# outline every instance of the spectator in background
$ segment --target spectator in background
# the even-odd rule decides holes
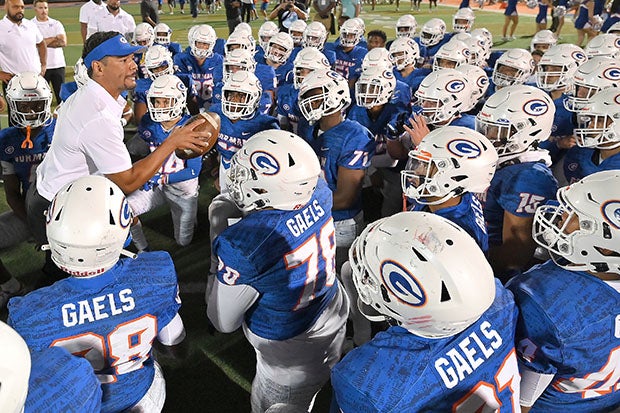
[[[270,21],[278,17],[278,22],[279,30],[288,33],[288,29],[293,22],[299,19],[303,20],[307,20],[307,13],[305,4],[301,1],[289,0],[281,0],[279,4],[274,8],[269,16]]]
[[[148,23],[154,28],[159,22],[159,17],[155,3],[151,0],[142,0],[140,4],[140,9],[141,13],[142,21]]]
[[[126,40],[131,41],[135,30],[136,25],[133,16],[120,8],[120,0],[109,0],[106,6],[94,14],[88,23],[88,29],[89,33],[112,31],[119,32],[124,36]]]
[[[51,84],[57,103],[61,102],[60,95],[60,89],[65,80],[65,68],[66,64],[63,49],[66,45],[66,33],[64,27],[60,21],[49,17],[48,3],[44,0],[35,0],[34,3],[35,16],[32,20],[36,25],[41,33],[44,41],[47,47],[47,69],[44,76],[45,80]]]
[[[367,38],[368,51],[369,51],[375,48],[385,48],[386,46],[387,36],[385,32],[381,30],[373,30],[368,33]]]
[[[337,4],[337,0],[312,0],[312,6],[316,12],[313,18],[313,21],[318,21],[322,23],[330,34],[335,35],[336,33],[335,17],[333,12]]]
[[[81,6],[79,14],[79,19],[82,38],[83,44],[92,33],[88,33],[88,23],[91,17],[98,11],[104,9],[106,4],[101,1],[103,0],[91,0]]]
[[[6,0],[4,5],[5,11],[5,16],[0,22],[0,79],[2,83],[2,90],[6,93],[7,84],[14,75],[25,72],[31,72],[45,74],[47,62],[47,49],[42,35],[33,22],[28,19],[24,20],[24,0]],[[9,125],[12,125],[9,108]]]
[[[248,23],[252,20],[251,17],[251,13],[253,5],[253,0],[241,0],[241,13],[242,21],[244,21]]]
[[[361,0],[342,0],[341,5],[342,9],[341,14],[338,19],[340,27],[347,19],[352,18],[358,17],[361,11]]]
[[[242,22],[241,15],[241,2],[238,0],[224,0],[224,4],[225,8],[227,22],[229,30],[230,35],[234,30],[237,25]],[[193,0],[191,1],[197,1]]]

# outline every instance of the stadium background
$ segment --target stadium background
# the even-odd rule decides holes
[[[250,410],[250,392],[255,363],[254,352],[240,331],[230,334],[214,333],[207,328],[204,299],[204,293],[209,265],[210,247],[209,243],[207,209],[210,201],[216,193],[207,170],[202,173],[197,227],[192,244],[184,249],[174,243],[172,224],[167,206],[141,217],[152,250],[167,250],[172,256],[177,270],[183,304],[180,312],[187,330],[187,340],[172,353],[159,347],[156,356],[163,368],[167,384],[166,412],[244,412]],[[394,26],[399,16],[410,12],[417,18],[418,27],[434,16],[443,19],[451,31],[452,17],[460,1],[456,0],[444,0],[438,3],[439,7],[429,12],[427,0],[423,1],[419,12],[410,11],[410,0],[401,0],[398,12],[395,4],[384,4],[380,0],[372,12],[370,4],[364,4],[361,16],[366,24],[366,33],[377,28],[385,31],[389,40],[394,38]],[[515,34],[518,39],[508,42],[501,42],[501,31],[504,21],[501,3],[486,6],[480,11],[472,1],[476,16],[474,27],[487,27],[495,37],[494,49],[517,47],[529,49],[530,41],[536,30],[534,19],[537,9],[529,9],[521,2],[518,7],[520,20]],[[160,21],[169,25],[173,31],[172,41],[180,43],[184,49],[187,45],[187,31],[194,24],[211,24],[220,37],[227,38],[228,31],[223,8],[214,14],[200,14],[194,20],[189,13],[189,3],[185,7],[186,14],[179,14],[178,4],[174,15],[167,14],[168,7],[165,0]],[[0,257],[5,266],[24,283],[33,287],[41,277],[39,270],[43,264],[43,254],[35,251],[32,243],[25,243],[0,252]],[[60,20],[66,29],[68,46],[64,49],[67,66],[67,80],[72,81],[74,63],[81,55],[82,45],[78,18],[80,3],[50,3],[50,17]],[[559,43],[573,43],[576,39],[576,31],[572,26],[572,14],[566,16]],[[314,412],[328,412],[332,390],[326,385],[317,398]],[[122,8],[134,16],[137,24],[141,21],[138,1],[122,2]],[[250,23],[255,36],[264,19],[260,18]],[[31,5],[26,5],[25,18],[34,18],[34,12]],[[0,194],[0,213],[8,209],[4,196]],[[7,113],[1,113],[0,126],[7,127]],[[132,135],[136,128],[130,125],[126,129],[126,136]],[[6,311],[1,311],[0,318],[6,320]],[[273,0],[268,10],[276,6]],[[328,41],[333,41],[336,37],[331,35]]]

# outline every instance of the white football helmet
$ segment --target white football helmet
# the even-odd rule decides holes
[[[171,75],[174,73],[173,60],[170,51],[164,46],[157,44],[155,44],[148,48],[144,57],[144,66],[148,75],[153,80],[160,76],[167,75]]]
[[[581,47],[571,44],[560,44],[551,47],[540,59],[536,73],[536,82],[538,87],[546,91],[552,91],[560,89],[567,89],[571,87],[574,75],[578,69],[579,66],[588,60],[586,55]]]
[[[234,201],[242,211],[247,212],[269,208],[288,211],[300,209],[308,203],[315,191],[321,170],[318,158],[310,145],[297,135],[287,131],[273,129],[260,132],[252,136],[232,158],[230,167],[225,176],[227,186]]]
[[[535,87],[523,85],[515,85],[500,89],[488,98],[483,107],[476,117],[476,130],[486,136],[494,145],[498,153],[501,162],[515,158],[540,142],[547,140],[550,135],[555,113],[555,106],[547,93]]]
[[[412,38],[406,37],[394,39],[390,47],[389,51],[394,60],[394,64],[397,70],[402,70],[411,65],[415,66],[416,63],[420,55],[418,44]]]
[[[67,184],[59,190],[47,210],[46,225],[47,236],[52,259],[59,268],[68,274],[79,277],[89,277],[102,274],[116,264],[120,255],[135,256],[122,249],[127,239],[132,218],[132,213],[125,195],[117,185],[103,176],[86,176]]]
[[[192,55],[197,58],[202,59],[210,58],[213,54],[213,48],[217,39],[217,35],[214,29],[210,25],[204,24],[191,27],[188,33],[188,39],[191,52]],[[200,43],[207,46],[205,47],[199,47],[196,43]]]
[[[294,43],[292,37],[288,33],[282,32],[278,32],[276,35],[272,36],[268,42],[267,47],[265,51],[265,58],[275,63],[279,64],[283,64],[287,61],[291,54],[294,47]]]
[[[484,39],[471,37],[465,44],[468,48],[470,52],[470,56],[469,61],[470,63],[483,68],[487,66],[487,60],[490,54],[491,49]]]
[[[474,12],[470,7],[458,9],[456,13],[453,16],[453,32],[470,32],[474,24],[475,18]]]
[[[355,85],[355,95],[357,105],[368,109],[385,104],[392,98],[396,84],[396,80],[391,69],[386,70],[379,67],[371,67],[364,70],[363,71]]]
[[[257,77],[252,72],[244,71],[237,71],[226,80],[222,88],[222,113],[231,120],[246,119],[252,117],[258,108],[262,91],[261,85]]]
[[[228,38],[225,45],[225,55],[236,49],[243,49],[251,52],[253,56],[255,54],[256,44],[255,40],[251,33],[249,33],[242,31],[234,31]]]
[[[371,223],[353,243],[349,251],[349,259],[353,273],[353,280],[359,295],[360,312],[373,321],[395,320],[411,333],[422,337],[439,339],[456,335],[472,325],[493,303],[495,296],[495,281],[491,267],[476,242],[461,228],[439,215],[423,212],[402,212]],[[362,303],[382,315],[378,316],[368,315]]]
[[[484,70],[478,66],[470,64],[464,64],[457,67],[456,69],[464,75],[467,82],[470,84],[471,94],[469,101],[469,105],[465,104],[463,106],[460,110],[462,112],[467,112],[473,109],[478,103],[481,100],[485,97],[489,84],[489,79]]]
[[[535,67],[535,63],[531,55],[527,50],[518,48],[509,49],[500,56],[496,61],[494,68],[492,79],[496,86],[501,87],[523,84],[532,73]]]
[[[620,34],[620,21],[619,21],[610,26],[610,27],[607,31],[608,34],[613,34],[617,35]]]
[[[554,7],[553,12],[553,17],[557,18],[561,18],[565,16],[567,12],[566,6],[562,5],[558,5],[560,6]]]
[[[294,46],[297,47],[302,46],[304,38],[304,33],[307,27],[307,23],[303,20],[299,19],[292,22],[289,28],[289,33],[294,42]]]
[[[527,7],[531,9],[533,9],[537,7],[538,5],[538,0],[526,0],[525,2]]]
[[[455,68],[463,64],[469,63],[470,55],[470,50],[466,44],[456,39],[453,39],[441,46],[434,56],[433,65],[433,70],[438,70],[444,68]]]
[[[155,37],[155,44],[166,46],[168,46],[171,42],[172,29],[168,25],[164,23],[159,23],[154,27]]]
[[[538,208],[534,217],[533,230],[533,237],[536,242],[548,250],[554,262],[560,267],[573,271],[587,271],[620,274],[620,170],[609,170],[591,174],[576,183],[560,188],[557,193],[558,205],[543,205]]]
[[[612,87],[620,87],[620,65],[616,59],[612,59],[608,57],[594,57],[583,64],[578,68],[574,75],[572,89],[568,92],[568,96],[564,101],[564,107],[570,111],[576,111],[583,107],[587,102],[591,98],[600,91]]]
[[[183,113],[186,107],[187,89],[181,80],[176,75],[166,75],[155,78],[147,93],[147,103],[148,111],[152,119],[156,122],[167,122],[179,118]]]
[[[444,21],[438,18],[432,18],[425,23],[422,27],[420,33],[420,43],[425,46],[429,47],[438,44],[444,38],[446,31],[446,25]]]
[[[604,149],[614,149],[620,147],[620,88],[613,87],[603,90],[596,94],[586,103],[584,107],[577,111],[577,118],[578,128],[574,128],[574,133],[578,146],[582,147]]]
[[[24,411],[24,405],[27,398],[31,365],[31,361],[30,352],[23,338],[12,328],[0,320],[0,348],[2,349],[0,367],[0,405],[4,413],[20,413]]]
[[[349,19],[344,22],[340,28],[340,44],[344,47],[353,47],[358,45],[362,38],[364,34],[365,29],[363,25],[359,20],[355,19]]]
[[[303,35],[304,39],[304,46],[309,47],[314,47],[322,51],[326,40],[328,36],[327,30],[321,22],[315,21],[308,24],[305,31]]]
[[[89,79],[90,79],[88,75],[88,71],[84,63],[82,58],[80,57],[77,61],[74,67],[74,80],[79,88],[84,87],[87,83]]]
[[[414,16],[410,14],[407,14],[402,16],[397,20],[395,29],[397,38],[403,37],[414,38],[417,28],[417,22]]]
[[[533,37],[530,44],[530,51],[539,50],[544,53],[551,47],[557,44],[558,39],[556,35],[552,31],[544,29],[537,32]]]
[[[268,43],[271,38],[272,37],[279,33],[279,28],[274,22],[270,21],[265,21],[260,27],[258,33],[258,38],[259,44],[265,52],[267,51]]]
[[[329,115],[344,110],[350,105],[351,101],[350,91],[347,80],[335,71],[322,71],[317,70],[307,75],[301,84],[299,92],[299,105],[301,112],[305,119],[312,123],[318,121],[324,116]]]
[[[484,28],[480,28],[474,29],[471,32],[472,37],[477,38],[484,39],[489,46],[490,44],[489,49],[493,44],[493,37],[491,33],[488,29],[483,27]]]
[[[10,110],[11,119],[15,125],[23,128],[28,127],[35,128],[43,126],[50,120],[52,114],[51,109],[52,93],[47,82],[41,75],[31,72],[25,72],[13,76],[6,87],[6,97]]]
[[[599,34],[589,41],[584,49],[586,54],[590,58],[601,56],[605,56],[617,59],[620,57],[620,37],[614,34]]]
[[[415,94],[417,100],[416,104],[422,108],[422,113],[427,123],[432,125],[449,123],[464,108],[470,106],[470,101],[472,93],[472,88],[466,79],[464,74],[454,69],[442,69],[432,72],[424,78]]]
[[[225,82],[235,71],[243,70],[255,73],[256,63],[252,53],[246,49],[235,49],[225,55],[223,61],[223,76]]]
[[[155,33],[153,27],[148,23],[143,22],[136,25],[134,32],[133,42],[137,45],[142,46],[149,47],[153,45],[155,38]]]
[[[249,24],[245,22],[240,22],[242,23],[237,24],[234,29],[233,32],[244,33],[252,35],[252,28]]]
[[[365,56],[362,61],[362,71],[372,67],[378,67],[384,70],[388,70],[392,71],[394,68],[394,60],[393,56],[386,48],[382,47],[376,47],[369,51]]]
[[[498,155],[491,142],[481,134],[468,128],[455,126],[446,126],[432,131],[426,135],[419,145],[409,153],[409,161],[405,170],[401,171],[401,182],[403,194],[421,204],[430,205],[440,204],[451,198],[461,195],[466,192],[475,193],[484,193],[488,188],[493,177],[498,159]]]
[[[305,77],[311,72],[316,70],[325,71],[330,70],[330,65],[328,60],[324,54],[318,49],[314,47],[304,47],[296,56],[293,63],[294,67],[294,88],[299,89]]]

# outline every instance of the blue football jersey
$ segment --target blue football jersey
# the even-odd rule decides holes
[[[212,93],[215,82],[223,78],[223,57],[217,53],[208,58],[200,65],[194,56],[188,52],[184,52],[174,56],[175,72],[187,74],[191,76],[194,82],[198,97],[198,102],[200,107],[207,107],[211,104]]]
[[[77,91],[78,87],[77,83],[74,81],[70,82],[68,82],[61,84],[61,87],[59,95],[62,102],[66,101],[71,95]]]
[[[418,89],[421,83],[426,76],[432,72],[432,69],[419,68],[412,71],[407,77],[403,77],[401,73],[398,70],[394,69],[394,72],[396,80],[407,84],[411,92],[412,100],[415,100],[415,93]]]
[[[457,117],[452,120],[449,124],[451,126],[459,126],[468,128],[472,130],[475,130],[475,116],[466,113],[462,113]]]
[[[292,211],[269,209],[253,212],[225,230],[215,239],[213,248],[219,260],[218,281],[228,285],[249,285],[259,293],[259,297],[245,315],[245,323],[254,334],[267,339],[284,340],[297,336],[311,327],[332,299],[338,288],[335,276],[335,232],[331,215],[332,195],[324,180],[319,179],[316,190],[309,202],[302,208]]]
[[[551,199],[555,199],[558,184],[548,167],[543,162],[526,162],[502,167],[496,171],[486,195],[484,202],[484,213],[490,245],[501,245],[504,215],[504,211],[520,217],[528,217],[533,216],[537,207]]]
[[[359,77],[362,71],[362,63],[363,59],[367,53],[366,49],[356,45],[349,53],[345,52],[342,47],[327,43],[324,48],[328,51],[333,51],[335,54],[335,59],[334,70],[343,76],[347,80],[360,78]]]
[[[244,119],[233,122],[222,113],[220,104],[211,106],[210,110],[219,114],[221,121],[220,132],[218,138],[216,147],[220,155],[220,160],[225,169],[228,169],[232,157],[243,145],[250,137],[259,132],[269,129],[280,129],[276,118],[265,114],[257,113],[250,119]]]
[[[564,100],[568,97],[563,93],[559,98],[553,100],[556,110],[552,127],[551,136],[568,136],[573,135],[574,128],[576,127],[575,122],[575,114],[572,112],[567,110],[564,105]]]
[[[182,53],[182,48],[180,44],[176,42],[170,42],[169,44],[165,45],[161,44],[160,45],[164,46],[171,54],[173,58],[177,55],[177,54]],[[159,44],[159,43],[154,42],[156,43],[153,44]],[[189,47],[187,49],[189,52]]]
[[[517,310],[511,293],[496,280],[496,297],[490,308],[473,325],[451,338],[430,339],[417,336],[400,327],[392,327],[378,334],[369,342],[351,351],[332,370],[331,380],[337,404],[343,413],[367,413],[470,412],[486,411],[513,412],[518,408],[520,379],[514,345],[514,336],[517,319]]]
[[[276,74],[274,69],[270,66],[265,64],[257,63],[254,73],[259,80],[264,93],[267,92],[275,92],[277,85]]]
[[[49,347],[58,346],[65,348],[71,353],[85,358],[90,362],[102,384],[103,393],[102,412],[118,412],[134,406],[146,393],[154,378],[154,367],[151,355],[151,344],[158,334],[176,315],[180,306],[175,268],[171,258],[167,252],[149,252],[141,254],[135,259],[122,259],[113,267],[101,275],[91,278],[69,278],[61,280],[50,286],[36,290],[23,297],[15,297],[9,301],[9,323],[24,339],[31,351],[40,351]]]
[[[222,58],[225,54],[225,51],[226,39],[221,38],[217,38],[215,44],[213,48],[213,52],[222,56]]]
[[[102,393],[101,384],[96,376],[90,363],[84,358],[72,355],[62,347],[50,347],[31,353],[31,368],[28,386],[28,393],[23,412],[29,413],[52,412],[101,412]]]
[[[31,183],[35,180],[37,167],[43,160],[51,144],[56,123],[56,119],[52,118],[47,125],[40,128],[36,136],[30,136],[33,146],[32,148],[22,148],[22,144],[26,138],[26,133],[25,128],[10,127],[0,130],[0,160],[13,164],[15,174],[19,180],[24,194],[26,193]]]
[[[520,313],[516,335],[517,351],[522,363],[531,370],[541,373],[555,375],[554,379],[533,406],[530,412],[609,412],[620,407],[620,296],[616,290],[603,281],[586,272],[568,271],[549,261],[509,280],[508,287],[514,294]]]
[[[599,150],[574,146],[567,151],[564,160],[564,172],[566,180],[570,183],[576,182],[587,176],[600,171],[609,170],[615,170],[620,169],[620,153],[607,158],[599,163]]]
[[[370,160],[374,154],[376,145],[372,134],[367,128],[352,120],[347,119],[330,129],[319,134],[310,142],[321,163],[322,173],[332,191],[336,191],[337,187],[338,169],[342,167],[348,169],[366,169],[370,164]],[[334,220],[338,221],[355,217],[362,209],[361,192],[350,208],[346,209],[333,211]],[[319,129],[317,124],[313,130]]]

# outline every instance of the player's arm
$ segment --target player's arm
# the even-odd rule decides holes
[[[519,363],[519,370],[521,375],[520,402],[522,412],[529,412],[536,401],[550,384],[555,376],[554,374],[544,374],[533,371],[526,367],[521,363]]]
[[[171,346],[176,345],[182,342],[185,338],[186,334],[183,322],[178,312],[173,319],[160,331],[157,337],[160,343],[166,346]]]
[[[9,206],[16,215],[25,222],[26,220],[25,198],[21,195],[21,186],[17,175],[4,172],[7,168],[5,168],[6,162],[2,162],[2,166],[6,201]]]
[[[208,298],[207,307],[207,316],[215,328],[219,331],[226,333],[231,333],[238,329],[242,324],[245,314],[259,297],[259,293],[252,287],[248,285],[228,285],[216,280]]]
[[[177,148],[182,149],[190,149],[200,153],[202,147],[207,145],[206,141],[210,135],[210,132],[193,130],[206,121],[204,119],[200,119],[185,126],[174,129],[168,137],[158,148],[146,157],[133,164],[131,168],[121,172],[108,174],[105,175],[122,189],[126,195],[138,189],[156,173],[164,162]]]
[[[339,165],[338,170],[337,186],[336,190],[333,194],[333,210],[340,210],[349,208],[353,203],[355,201],[361,190],[362,184],[365,174],[365,169],[350,169],[340,166]]]
[[[498,246],[490,246],[489,251],[489,260],[496,274],[500,274],[511,269],[523,269],[530,261],[534,255],[536,244],[532,237],[533,214],[530,216],[520,217],[505,211],[503,221],[502,244]]]

